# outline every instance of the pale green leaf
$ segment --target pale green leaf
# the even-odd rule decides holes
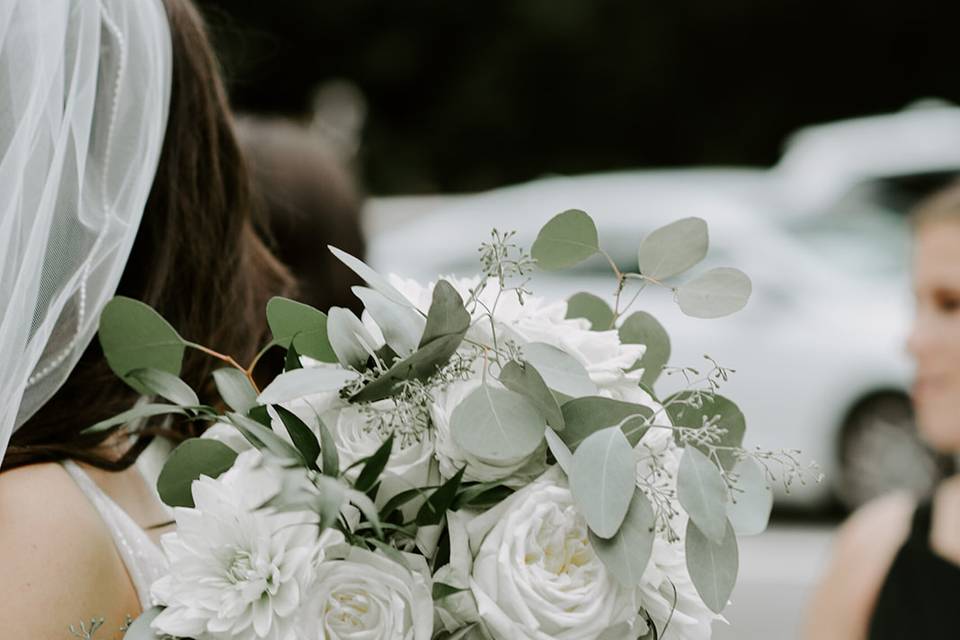
[[[219,393],[226,404],[233,410],[240,413],[245,413],[257,404],[257,393],[245,373],[233,367],[219,368],[213,372],[214,380]]]
[[[338,360],[342,365],[360,370],[364,368],[375,346],[373,337],[369,333],[359,318],[346,308],[332,307],[329,311],[327,327],[329,341]]]
[[[572,398],[597,394],[597,387],[582,364],[574,357],[558,348],[545,343],[534,342],[522,346],[523,359],[533,365],[549,388]]]
[[[325,423],[318,414],[317,418],[320,437],[322,470],[323,474],[332,477],[337,477],[339,474],[339,456],[334,437]]]
[[[362,301],[367,312],[380,329],[384,337],[385,343],[397,354],[401,356],[408,356],[416,349],[423,332],[426,320],[422,314],[408,306],[395,303],[373,289],[354,286],[351,291]]]
[[[727,506],[727,515],[737,535],[756,535],[762,533],[767,527],[773,503],[773,494],[766,475],[760,465],[752,459],[746,457],[735,466],[731,475],[735,478],[734,487],[731,492],[732,500]]]
[[[566,318],[584,318],[590,322],[592,331],[600,331],[612,329],[614,321],[614,314],[609,304],[598,296],[585,292],[579,292],[568,299]]]
[[[257,400],[261,404],[278,404],[318,393],[336,391],[358,377],[357,373],[349,370],[323,366],[325,367],[307,367],[288,371],[279,375],[261,392]]]
[[[715,443],[720,446],[736,448],[742,445],[746,428],[745,417],[736,404],[722,395],[698,393],[690,391],[681,391],[665,399],[665,407],[673,425],[691,428],[702,428],[705,421],[713,421],[722,433],[719,441]],[[721,450],[716,453],[723,470],[730,471],[738,461],[738,456],[731,450]],[[707,448],[700,445],[688,445],[698,447],[702,452],[707,453]],[[677,433],[675,439],[678,445],[684,444]]]
[[[393,302],[413,308],[413,304],[384,277],[359,259],[335,247],[327,246],[333,255],[366,282],[371,287]]]
[[[593,548],[607,569],[622,586],[629,588],[639,585],[650,558],[655,537],[656,517],[647,497],[640,490],[634,490],[626,516],[621,526],[614,536],[608,540],[601,538],[590,532],[590,541]]]
[[[627,317],[619,328],[619,336],[622,343],[646,345],[646,349],[643,355],[631,369],[643,368],[642,382],[646,385],[652,387],[670,358],[671,346],[669,337],[665,329],[653,316],[646,312],[638,311]]]
[[[531,248],[531,256],[536,259],[539,267],[545,270],[555,270],[575,265],[598,252],[599,248],[597,229],[591,217],[582,210],[571,209],[556,215],[541,229]]]
[[[271,428],[238,413],[232,412],[226,414],[230,423],[257,449],[269,451],[283,460],[300,463],[306,462],[299,451],[289,442],[281,437]]]
[[[705,455],[695,448],[686,447],[682,456],[677,474],[677,496],[681,505],[700,530],[713,540],[718,541],[722,538],[727,521],[726,512],[728,497],[728,490],[717,468]]]
[[[194,407],[200,404],[198,397],[192,388],[174,374],[158,369],[145,368],[147,369],[136,369],[127,373],[125,379],[132,381],[131,386],[142,387],[152,394],[184,407]]]
[[[557,432],[548,426],[545,432],[545,438],[549,449],[558,464],[565,474],[569,475],[572,465],[573,454],[557,433]]]
[[[752,285],[748,276],[738,269],[725,267],[720,267],[707,271],[677,288],[676,298],[681,310],[689,316],[708,319],[722,317],[739,311],[746,305],[752,290]]]
[[[172,414],[186,415],[186,410],[182,407],[178,405],[164,404],[138,404],[132,408],[117,415],[97,423],[83,430],[82,433],[87,434],[100,432],[117,426],[126,424],[143,418],[147,418],[159,415]]]
[[[585,439],[574,453],[569,476],[570,488],[577,506],[592,531],[601,538],[608,539],[614,536],[624,521],[635,487],[636,464],[632,448],[621,430],[615,426],[595,432]]]
[[[563,404],[562,411],[566,427],[559,435],[571,450],[576,450],[585,439],[597,431],[614,426],[620,426],[632,447],[636,445],[647,431],[646,421],[652,416],[652,410],[646,406],[599,396],[588,396],[571,400]]]
[[[150,307],[142,302],[118,295],[108,302],[101,313],[99,324],[99,339],[108,364],[113,372],[122,378],[129,372],[136,369],[149,368],[162,370],[179,376],[186,344],[176,331],[166,320]],[[150,395],[149,391],[131,380],[127,382],[143,395]]]
[[[273,297],[268,302],[266,308],[267,321],[273,335],[273,343],[289,349],[292,341],[297,353],[325,362],[337,362],[327,336],[327,316],[322,312],[306,304],[282,297]]]
[[[729,523],[725,523],[724,532],[719,542],[714,542],[699,529],[693,520],[689,520],[686,531],[685,549],[688,572],[697,592],[710,610],[719,614],[726,606],[736,582],[739,561],[736,537],[733,528]]]
[[[455,443],[469,453],[478,457],[494,461],[513,460],[532,454],[542,442],[546,425],[544,419],[529,400],[517,393],[483,384],[473,391],[456,406],[451,417],[451,434]]]
[[[642,275],[658,280],[670,278],[686,271],[698,263],[706,256],[709,244],[708,229],[706,222],[701,218],[691,217],[678,220],[655,230],[646,236],[641,243],[638,252],[639,268]]]
[[[499,379],[502,384],[509,389],[524,396],[533,403],[549,425],[558,431],[562,431],[564,427],[564,419],[559,403],[534,366],[526,362],[509,361],[502,369]]]
[[[214,478],[231,468],[238,454],[231,448],[216,440],[200,438],[193,438],[183,442],[169,455],[157,480],[158,493],[165,504],[172,507],[194,507],[191,489],[193,481],[203,475]]]
[[[621,622],[605,629],[596,638],[596,640],[632,640],[633,637],[630,633],[634,630],[628,622]]]
[[[162,636],[151,628],[151,624],[156,617],[163,611],[163,607],[154,606],[140,614],[129,627],[124,634],[123,640],[159,640]]]

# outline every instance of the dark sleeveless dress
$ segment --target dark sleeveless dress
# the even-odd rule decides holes
[[[919,505],[914,513],[909,538],[899,550],[883,585],[872,616],[868,638],[872,640],[901,640],[913,638],[931,640],[960,638],[960,567],[937,554],[929,546],[932,505],[927,501]]]

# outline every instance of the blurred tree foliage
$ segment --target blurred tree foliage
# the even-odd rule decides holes
[[[637,0],[404,0],[201,0],[225,59],[235,102],[242,110],[304,114],[318,83],[335,77],[349,80],[363,90],[369,109],[360,163],[373,193],[476,190],[553,173],[572,173],[632,167],[690,164],[770,164],[778,158],[784,137],[799,126],[844,117],[895,110],[925,95],[960,100],[955,29],[960,5],[929,0],[901,3],[872,0],[780,0],[682,0],[678,2],[644,2]]]

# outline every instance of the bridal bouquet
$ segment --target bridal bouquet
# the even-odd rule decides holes
[[[172,413],[213,424],[201,437],[185,441],[171,453],[158,480],[159,495],[175,511],[176,529],[162,538],[169,571],[151,587],[156,606],[130,625],[126,638],[357,640],[599,640],[708,638],[737,580],[737,535],[763,531],[771,505],[771,463],[795,460],[791,453],[744,450],[744,417],[717,389],[730,372],[711,360],[707,372],[666,367],[670,346],[665,329],[648,313],[628,310],[643,288],[668,287],[685,314],[708,319],[743,308],[751,291],[750,279],[734,268],[711,269],[675,286],[668,283],[700,262],[708,250],[707,226],[700,218],[684,219],[650,233],[639,245],[637,273],[623,273],[600,247],[595,223],[585,212],[570,209],[546,223],[528,253],[496,230],[480,250],[481,273],[473,279],[446,278],[427,285],[378,274],[358,259],[330,248],[369,285],[353,289],[365,308],[361,318],[340,307],[326,313],[289,299],[273,298],[265,309],[273,340],[265,347],[286,349],[285,371],[259,390],[253,371],[209,347],[189,342],[145,304],[117,297],[102,312],[99,337],[111,368],[151,401],[89,428],[113,430],[142,418]],[[533,271],[567,268],[598,255],[612,266],[612,305],[587,292],[562,302],[537,298],[528,289]],[[204,406],[178,375],[185,348],[199,349],[227,364],[213,373],[223,406]],[[651,386],[662,371],[682,374],[688,384],[667,398],[657,398]]]

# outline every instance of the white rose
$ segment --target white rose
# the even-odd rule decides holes
[[[590,545],[585,522],[576,510],[571,493],[560,481],[560,475],[552,470],[492,509],[469,521],[462,513],[450,517],[451,565],[460,566],[472,562],[471,592],[475,597],[480,617],[496,640],[593,640],[606,629],[621,624],[643,626],[636,618],[641,605],[638,589],[624,589],[612,578]]]
[[[523,486],[541,474],[546,468],[546,445],[544,441],[532,454],[504,460],[495,460],[476,456],[462,449],[452,438],[450,422],[451,417],[458,404],[480,384],[479,379],[454,383],[438,394],[430,409],[436,443],[436,453],[441,475],[445,478],[450,478],[465,466],[463,481],[470,482],[485,482],[502,481],[505,485],[515,487]]]
[[[342,560],[327,560],[319,565],[315,582],[300,615],[298,640],[430,640],[433,630],[433,607],[431,590],[428,579],[419,571],[411,571],[382,555],[352,546]]]

